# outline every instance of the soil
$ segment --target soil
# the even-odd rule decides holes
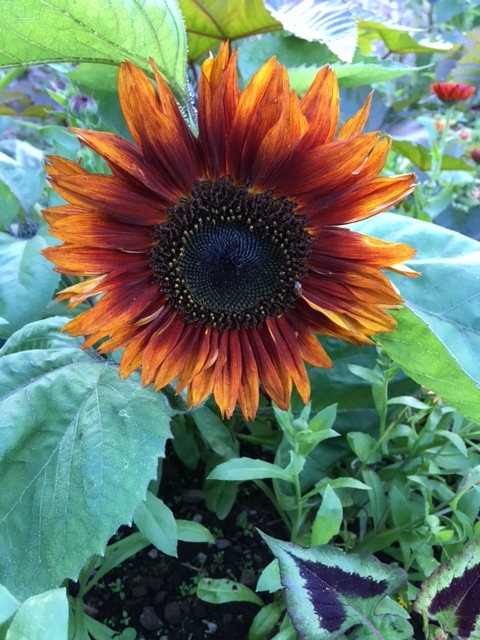
[[[254,589],[261,571],[273,558],[266,545],[255,530],[255,526],[273,536],[288,539],[288,532],[269,500],[251,483],[242,484],[232,511],[224,520],[220,520],[205,507],[202,488],[203,480],[200,473],[189,472],[170,454],[165,461],[159,495],[170,507],[176,517],[201,522],[215,536],[215,544],[179,543],[177,558],[166,556],[153,547],[147,548],[109,573],[86,597],[85,607],[88,614],[118,632],[130,627],[137,631],[136,640],[204,640],[208,638],[235,640],[247,640],[249,626],[260,607],[252,603],[210,604],[196,598],[196,585],[200,578],[228,578]],[[133,530],[125,526],[119,534],[127,535]],[[269,594],[261,594],[264,601],[269,602]]]

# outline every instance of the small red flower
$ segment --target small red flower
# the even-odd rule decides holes
[[[430,91],[436,95],[443,103],[457,103],[466,101],[475,93],[475,89],[472,85],[452,83],[438,82],[430,86]]]
[[[471,150],[470,155],[472,159],[473,159],[475,163],[480,164],[480,150],[479,148],[475,148]]]

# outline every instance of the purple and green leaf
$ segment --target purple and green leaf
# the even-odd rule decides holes
[[[444,563],[423,583],[414,605],[415,610],[423,616],[425,621],[429,619],[436,620],[440,625],[442,630],[452,635],[459,640],[478,640],[480,636],[480,540],[477,540]]]
[[[272,552],[279,560],[281,580],[285,590],[286,608],[301,639],[334,640],[354,628],[354,637],[381,640],[405,640],[412,637],[412,627],[405,618],[407,614],[395,601],[387,597],[391,593],[397,591],[408,577],[402,569],[389,567],[368,554],[349,555],[336,548],[326,545],[306,549],[293,543],[284,542],[268,536],[260,532]]]

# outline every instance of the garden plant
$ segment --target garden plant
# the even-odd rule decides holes
[[[23,0],[0,3],[0,601],[0,640],[197,640],[210,637],[225,640],[480,640],[480,157],[480,10],[477,1],[343,3],[326,0]]]

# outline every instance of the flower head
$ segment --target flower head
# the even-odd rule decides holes
[[[478,148],[474,148],[470,151],[470,155],[476,164],[480,164],[480,149]]]
[[[69,160],[51,156],[48,170],[52,186],[68,203],[45,211],[52,233],[65,242],[44,252],[61,273],[87,276],[85,280],[64,290],[58,299],[67,299],[72,307],[92,296],[102,295],[94,307],[72,319],[64,328],[74,336],[87,335],[86,348],[104,339],[98,348],[102,354],[124,347],[119,373],[126,377],[141,366],[143,383],[159,389],[177,377],[177,391],[186,388],[190,407],[201,403],[212,391],[223,415],[230,417],[238,403],[245,418],[254,418],[259,404],[259,379],[266,394],[284,410],[288,407],[293,383],[306,403],[311,389],[303,361],[319,367],[333,366],[315,334],[329,335],[359,345],[370,343],[372,334],[394,330],[395,320],[386,311],[398,307],[402,300],[381,269],[413,274],[401,263],[415,254],[407,245],[387,243],[349,230],[343,226],[375,215],[393,206],[413,190],[413,174],[378,178],[391,144],[379,132],[360,134],[369,113],[369,102],[337,131],[339,112],[337,78],[328,67],[320,71],[301,101],[290,88],[285,68],[271,58],[256,74],[243,92],[237,86],[236,56],[223,44],[217,56],[203,63],[198,96],[198,138],[190,132],[167,85],[151,61],[158,89],[129,61],[120,67],[119,92],[122,109],[135,145],[113,134],[76,130],[79,140],[105,158],[112,175],[91,175]]]
[[[453,83],[439,82],[434,84],[430,87],[430,91],[436,95],[443,103],[458,103],[467,101],[475,92],[475,88],[470,85]]]

